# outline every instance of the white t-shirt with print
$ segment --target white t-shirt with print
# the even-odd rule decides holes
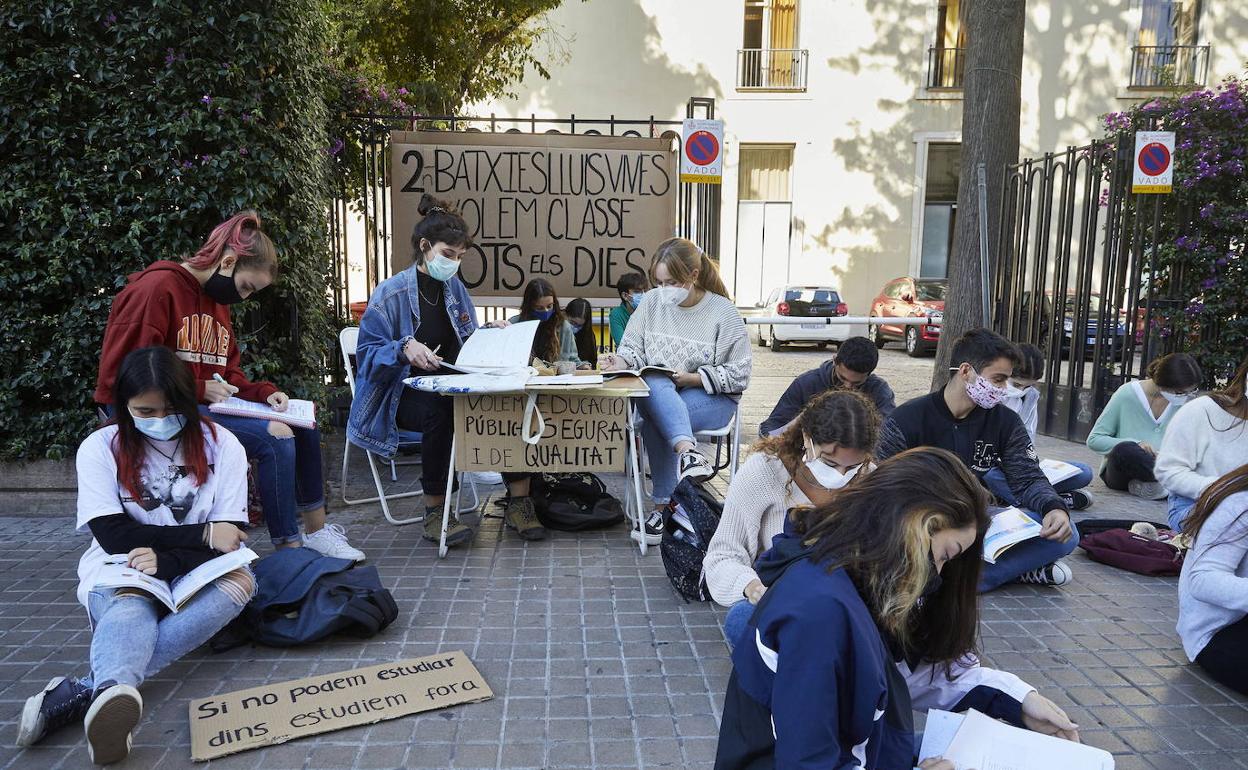
[[[243,447],[234,435],[219,425],[214,425],[216,436],[204,425],[205,453],[209,472],[204,484],[196,486],[194,477],[183,463],[183,453],[177,441],[158,441],[145,438],[147,449],[140,475],[143,498],[136,500],[121,485],[112,444],[119,429],[113,424],[95,431],[79,447],[76,460],[78,482],[77,531],[87,533],[90,520],[125,512],[140,524],[168,526],[205,523],[211,521],[247,522],[247,461]],[[80,561],[77,597],[84,607],[99,570],[108,555],[94,539]]]

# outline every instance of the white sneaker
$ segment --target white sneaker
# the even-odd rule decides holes
[[[1062,586],[1070,583],[1073,577],[1073,571],[1064,561],[1057,561],[1046,566],[1025,572],[1017,578],[1017,582],[1027,584],[1051,586]]]
[[[691,449],[680,453],[678,460],[678,479],[687,479],[698,480],[711,477],[715,472],[705,457],[695,450]]]
[[[350,545],[342,527],[336,524],[327,524],[319,530],[304,536],[303,543],[305,547],[311,548],[327,556],[349,560],[359,563],[366,559],[365,553]]]
[[[503,479],[501,473],[495,472],[472,472],[467,475],[472,477],[477,483],[483,486],[499,486],[503,484]]]

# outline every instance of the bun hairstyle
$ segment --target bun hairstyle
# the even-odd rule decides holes
[[[846,390],[829,390],[811,400],[795,419],[795,424],[783,433],[767,437],[756,443],[755,450],[770,454],[780,459],[791,477],[796,476],[802,466],[805,452],[804,436],[809,436],[816,445],[835,443],[841,447],[862,451],[868,453],[868,461],[878,441],[881,418],[873,403],[859,392]],[[860,471],[859,477],[866,476],[865,471]]]
[[[424,253],[420,245],[423,238],[431,245],[440,242],[463,249],[473,244],[468,226],[459,212],[449,203],[424,193],[418,203],[417,211],[423,218],[414,226],[411,243],[415,254]]]
[[[1158,387],[1170,390],[1183,391],[1190,390],[1199,386],[1203,378],[1203,374],[1197,362],[1191,355],[1184,353],[1172,353],[1153,360],[1147,368],[1147,375]]]
[[[227,249],[237,257],[236,269],[241,269],[267,272],[274,281],[278,275],[278,264],[276,250],[270,238],[263,232],[259,215],[255,210],[245,210],[236,214],[214,228],[205,242],[193,256],[185,260],[190,267],[200,270],[212,268],[219,264]]]
[[[651,261],[650,276],[652,283],[656,286],[655,269],[660,264],[665,265],[671,278],[681,283],[691,283],[693,272],[698,271],[696,285],[703,290],[731,299],[715,265],[698,245],[687,239],[676,237],[663,241],[656,249]]]

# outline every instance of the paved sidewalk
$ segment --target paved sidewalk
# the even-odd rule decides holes
[[[458,648],[467,651],[496,693],[495,700],[336,732],[210,762],[210,768],[709,768],[713,760],[722,695],[731,668],[718,626],[724,612],[711,604],[685,604],[667,584],[656,548],[643,559],[622,529],[579,535],[560,533],[545,542],[524,544],[488,517],[471,549],[454,549],[443,562],[415,527],[392,528],[373,504],[334,513],[395,593],[402,615],[390,629],[366,643],[343,640],[296,650],[242,649],[223,655],[194,653],[143,687],[147,710],[126,768],[191,768],[187,704],[196,697]],[[1120,768],[1248,768],[1248,705],[1187,666],[1175,632],[1175,580],[1139,577],[1092,563],[1079,552],[1072,559],[1076,580],[1063,590],[1011,585],[984,598],[983,649],[992,663],[1016,672],[1067,708],[1089,742],[1115,753]],[[20,703],[53,675],[83,672],[90,642],[84,614],[74,599],[76,562],[88,539],[71,533],[71,519],[0,517],[0,768],[87,768],[81,729],[69,728],[34,749],[19,753],[12,745]],[[770,353],[756,348],[755,383],[743,405],[744,421],[752,431],[792,376],[824,358],[815,352]],[[925,392],[931,359],[912,360],[889,348],[880,367],[903,398]],[[1085,516],[1134,516],[1164,521],[1163,507],[1105,491],[1097,480],[1098,502]],[[1040,450],[1048,456],[1095,461],[1084,447],[1044,439]],[[369,489],[361,457],[348,482],[357,495]],[[403,516],[415,509],[411,499],[396,506]]]

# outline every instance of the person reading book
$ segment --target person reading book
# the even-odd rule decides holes
[[[589,364],[591,368],[596,366],[599,349],[594,325],[593,310],[589,301],[582,298],[575,298],[567,303],[564,309],[565,315],[574,334],[577,355],[580,360]]]
[[[704,577],[713,600],[729,609],[724,621],[724,635],[731,646],[741,643],[747,621],[766,589],[753,566],[758,557],[782,531],[790,510],[828,503],[835,492],[868,472],[870,456],[877,442],[880,418],[871,402],[861,392],[830,390],[817,395],[792,421],[796,428],[758,441],[753,452],[734,475],[726,495],[721,518],[703,561]]]
[[[240,366],[240,351],[231,320],[231,308],[271,285],[279,277],[276,247],[262,229],[258,214],[245,210],[215,227],[197,252],[179,261],[160,260],[129,276],[129,282],[113,300],[104,337],[94,399],[109,412],[119,364],[133,350],[157,344],[170,348],[191,368],[197,398],[204,413],[211,404],[235,397],[268,405],[281,412],[288,407],[289,397],[271,382],[249,380]],[[351,546],[342,527],[327,523],[320,432],[314,428],[295,428],[278,421],[222,414],[212,417],[239,439],[256,468],[255,480],[271,541],[278,547],[308,546],[328,556],[363,561],[366,554]]]
[[[760,424],[760,436],[765,437],[781,433],[790,425],[796,416],[810,401],[821,393],[831,390],[849,390],[861,392],[871,401],[882,418],[888,417],[895,408],[894,393],[885,380],[873,373],[878,364],[879,354],[875,344],[865,337],[857,336],[848,338],[837,347],[836,354],[817,368],[802,373],[786,389],[766,420]]]
[[[400,430],[421,433],[424,539],[435,542],[440,540],[454,429],[454,399],[405,386],[404,380],[412,376],[451,372],[442,363],[454,363],[465,341],[479,328],[475,306],[458,272],[463,255],[470,250],[472,242],[467,223],[449,204],[425,193],[417,206],[422,217],[414,227],[410,240],[416,257],[413,265],[381,283],[372,294],[360,322],[356,356],[357,381],[347,427],[347,437],[354,445],[388,459],[397,452]],[[546,537],[529,495],[529,474],[519,474],[506,480],[508,493],[504,517],[506,525],[527,541]],[[447,523],[446,545],[453,546],[470,542],[476,532],[458,517]],[[501,320],[485,324],[485,328],[509,326],[509,322]]]
[[[956,455],[942,449],[922,448],[902,452],[836,493],[828,504],[799,510],[756,566],[766,592],[746,624],[746,640],[732,651],[733,671],[726,689],[715,770],[760,770],[764,768],[912,768],[917,748],[912,720],[912,709],[976,710],[1019,727],[1078,741],[1078,728],[1059,707],[1017,676],[980,666],[974,652],[980,620],[976,595],[987,516],[988,493]],[[952,767],[933,757],[920,766],[926,770]]]
[[[56,676],[26,702],[19,721],[18,746],[30,746],[69,723],[83,720],[90,759],[99,765],[119,761],[128,754],[132,731],[142,716],[141,684],[205,642],[240,613],[254,592],[254,577],[245,565],[221,575],[170,614],[154,596],[134,588],[106,588],[96,584],[112,555],[121,557],[129,567],[169,584],[220,554],[235,551],[245,541],[247,460],[243,446],[231,433],[200,414],[193,374],[168,347],[156,346],[134,350],[121,360],[111,389],[114,399],[113,420],[84,439],[77,453],[77,530],[94,536],[79,562],[77,599],[86,607],[92,631],[88,674]]]
[[[1086,440],[1087,447],[1104,456],[1099,474],[1107,487],[1149,500],[1165,499],[1167,492],[1154,475],[1157,454],[1169,425],[1181,406],[1196,393],[1202,379],[1200,367],[1189,354],[1172,353],[1153,360],[1147,368],[1147,379],[1127,381],[1116,390],[1096,420]]]
[[[591,363],[579,357],[576,334],[577,330],[573,328],[560,305],[556,291],[550,282],[540,278],[534,278],[528,282],[523,293],[519,313],[508,319],[510,323],[529,321],[539,321],[530,356],[551,364],[561,361],[576,363],[577,368],[587,369],[592,367]]]
[[[659,366],[674,370],[676,374],[646,373],[642,377],[650,389],[649,397],[637,401],[642,420],[642,436],[652,475],[654,510],[644,519],[642,532],[632,531],[631,537],[658,545],[664,532],[662,511],[680,478],[705,479],[714,473],[709,463],[696,449],[697,432],[722,428],[733,418],[740,395],[748,385],[751,368],[751,350],[743,319],[730,298],[713,262],[694,242],[681,238],[671,238],[658,245],[649,266],[655,288],[633,315],[618,350],[599,359],[604,372]]]
[[[1017,413],[999,406],[1006,393],[1006,385],[1020,359],[1016,346],[988,329],[971,329],[953,344],[949,379],[943,388],[903,404],[884,422],[877,457],[886,458],[912,447],[935,446],[954,452],[981,481],[990,470],[999,467],[1010,490],[1026,513],[1042,525],[1041,536],[1014,546],[994,564],[986,565],[980,576],[980,591],[989,591],[1005,583],[1016,581],[1045,585],[1062,585],[1069,582],[1073,573],[1061,559],[1073,551],[1078,543],[1079,534],[1069,515],[1066,503],[1043,474],[1032,442]]]
[[[1025,343],[1018,345],[1020,359],[1006,386],[1006,394],[1001,403],[1019,415],[1034,446],[1038,425],[1038,405],[1040,394],[1036,385],[1044,376],[1044,355],[1036,345]],[[1091,505],[1094,500],[1092,493],[1086,489],[1093,479],[1093,472],[1090,466],[1074,460],[1062,460],[1077,471],[1052,484],[1055,490],[1063,499],[1069,510],[1082,510]],[[1004,472],[998,467],[990,470],[984,476],[984,481],[989,490],[1001,501],[1007,505],[1017,505],[1018,501],[1005,478]]]

